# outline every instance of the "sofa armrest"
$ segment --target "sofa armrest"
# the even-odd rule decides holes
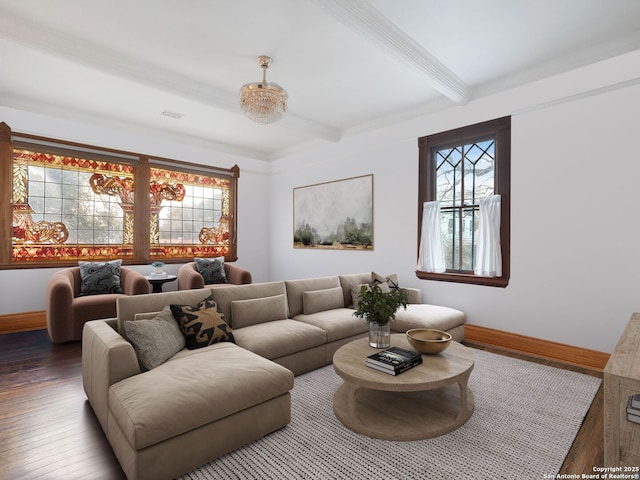
[[[402,290],[407,292],[408,294],[408,298],[407,302],[410,304],[421,304],[422,302],[422,292],[420,289],[414,288],[408,288],[404,287],[406,288],[401,288]]]
[[[121,285],[125,294],[132,295],[147,294],[151,292],[151,286],[147,279],[138,271],[126,267],[121,269]]]
[[[252,277],[251,273],[247,270],[234,264],[226,263],[226,261],[224,265],[225,271],[225,275],[229,284],[241,285],[244,284],[252,284]]]
[[[88,399],[104,431],[107,432],[107,423],[109,407],[108,400],[110,386],[126,378],[136,375],[141,372],[137,358],[132,345],[117,332],[115,319],[108,320],[97,320],[86,322],[83,329],[82,348],[82,364],[83,386]]]

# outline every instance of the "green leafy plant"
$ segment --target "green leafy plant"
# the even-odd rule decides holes
[[[164,263],[159,261],[155,261],[150,265],[155,268],[160,268],[164,266]]]
[[[373,322],[381,325],[385,325],[394,319],[397,311],[400,307],[407,308],[408,293],[401,289],[391,289],[387,291],[383,290],[378,284],[371,286],[362,285],[360,292],[357,310],[353,313],[356,317],[363,318],[369,323]]]

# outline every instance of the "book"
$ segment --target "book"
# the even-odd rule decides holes
[[[630,414],[632,413],[627,413],[627,420],[631,422],[640,424],[640,415]]]
[[[394,368],[390,368],[373,363],[367,360],[366,365],[369,367],[388,374],[393,375],[397,375],[406,371],[422,363],[422,359],[421,357],[409,363],[405,363],[400,366]]]
[[[396,347],[391,347],[391,348],[378,352],[367,357],[366,362],[369,364],[374,364],[387,369],[394,370],[400,368],[406,364],[410,364],[418,360],[422,363],[422,355],[418,352]]]
[[[631,396],[630,397],[630,404],[629,406],[640,411],[640,394],[635,394]]]
[[[634,401],[633,403],[634,397],[638,396],[636,395],[632,395],[634,396],[630,396],[627,403],[627,407],[626,412],[630,415],[634,415],[640,417],[640,408],[638,408],[634,407]]]
[[[422,359],[422,355],[420,353],[398,347],[391,347],[381,352],[377,352],[367,357],[367,362],[375,363],[376,365],[380,365],[381,367],[394,368],[405,363],[409,363],[419,358]]]

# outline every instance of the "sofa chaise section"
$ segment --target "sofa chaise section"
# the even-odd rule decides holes
[[[122,380],[109,389],[108,438],[128,478],[149,479],[173,478],[252,441],[287,425],[290,421],[291,415],[289,391],[293,388],[294,376],[289,370],[232,343],[225,342],[212,345],[197,353],[180,353],[153,370]]]
[[[230,451],[287,425],[290,420],[290,391],[293,387],[294,375],[290,370],[233,343],[225,342],[194,350],[183,349],[159,366],[149,371],[142,371],[133,347],[124,334],[124,322],[150,312],[158,312],[168,304],[195,304],[210,295],[211,289],[177,291],[123,298],[118,304],[118,318],[86,322],[83,334],[83,350],[82,355],[84,388],[91,405],[128,479],[169,479],[185,473]]]

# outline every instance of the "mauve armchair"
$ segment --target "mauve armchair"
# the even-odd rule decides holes
[[[183,290],[204,288],[205,284],[203,276],[197,270],[195,262],[190,262],[183,265],[178,272],[178,290]],[[207,287],[213,287],[216,285],[223,285],[234,284],[239,285],[252,283],[252,275],[248,270],[231,263],[224,262],[224,269],[226,278],[228,283],[224,284],[208,284]]]
[[[46,295],[46,317],[48,333],[52,342],[58,343],[81,340],[84,323],[90,320],[116,317],[116,299],[123,296],[151,293],[151,285],[143,275],[135,270],[121,266],[120,277],[120,285],[124,293],[111,293],[80,296],[81,284],[80,267],[71,267],[59,271],[53,274],[48,283]]]

